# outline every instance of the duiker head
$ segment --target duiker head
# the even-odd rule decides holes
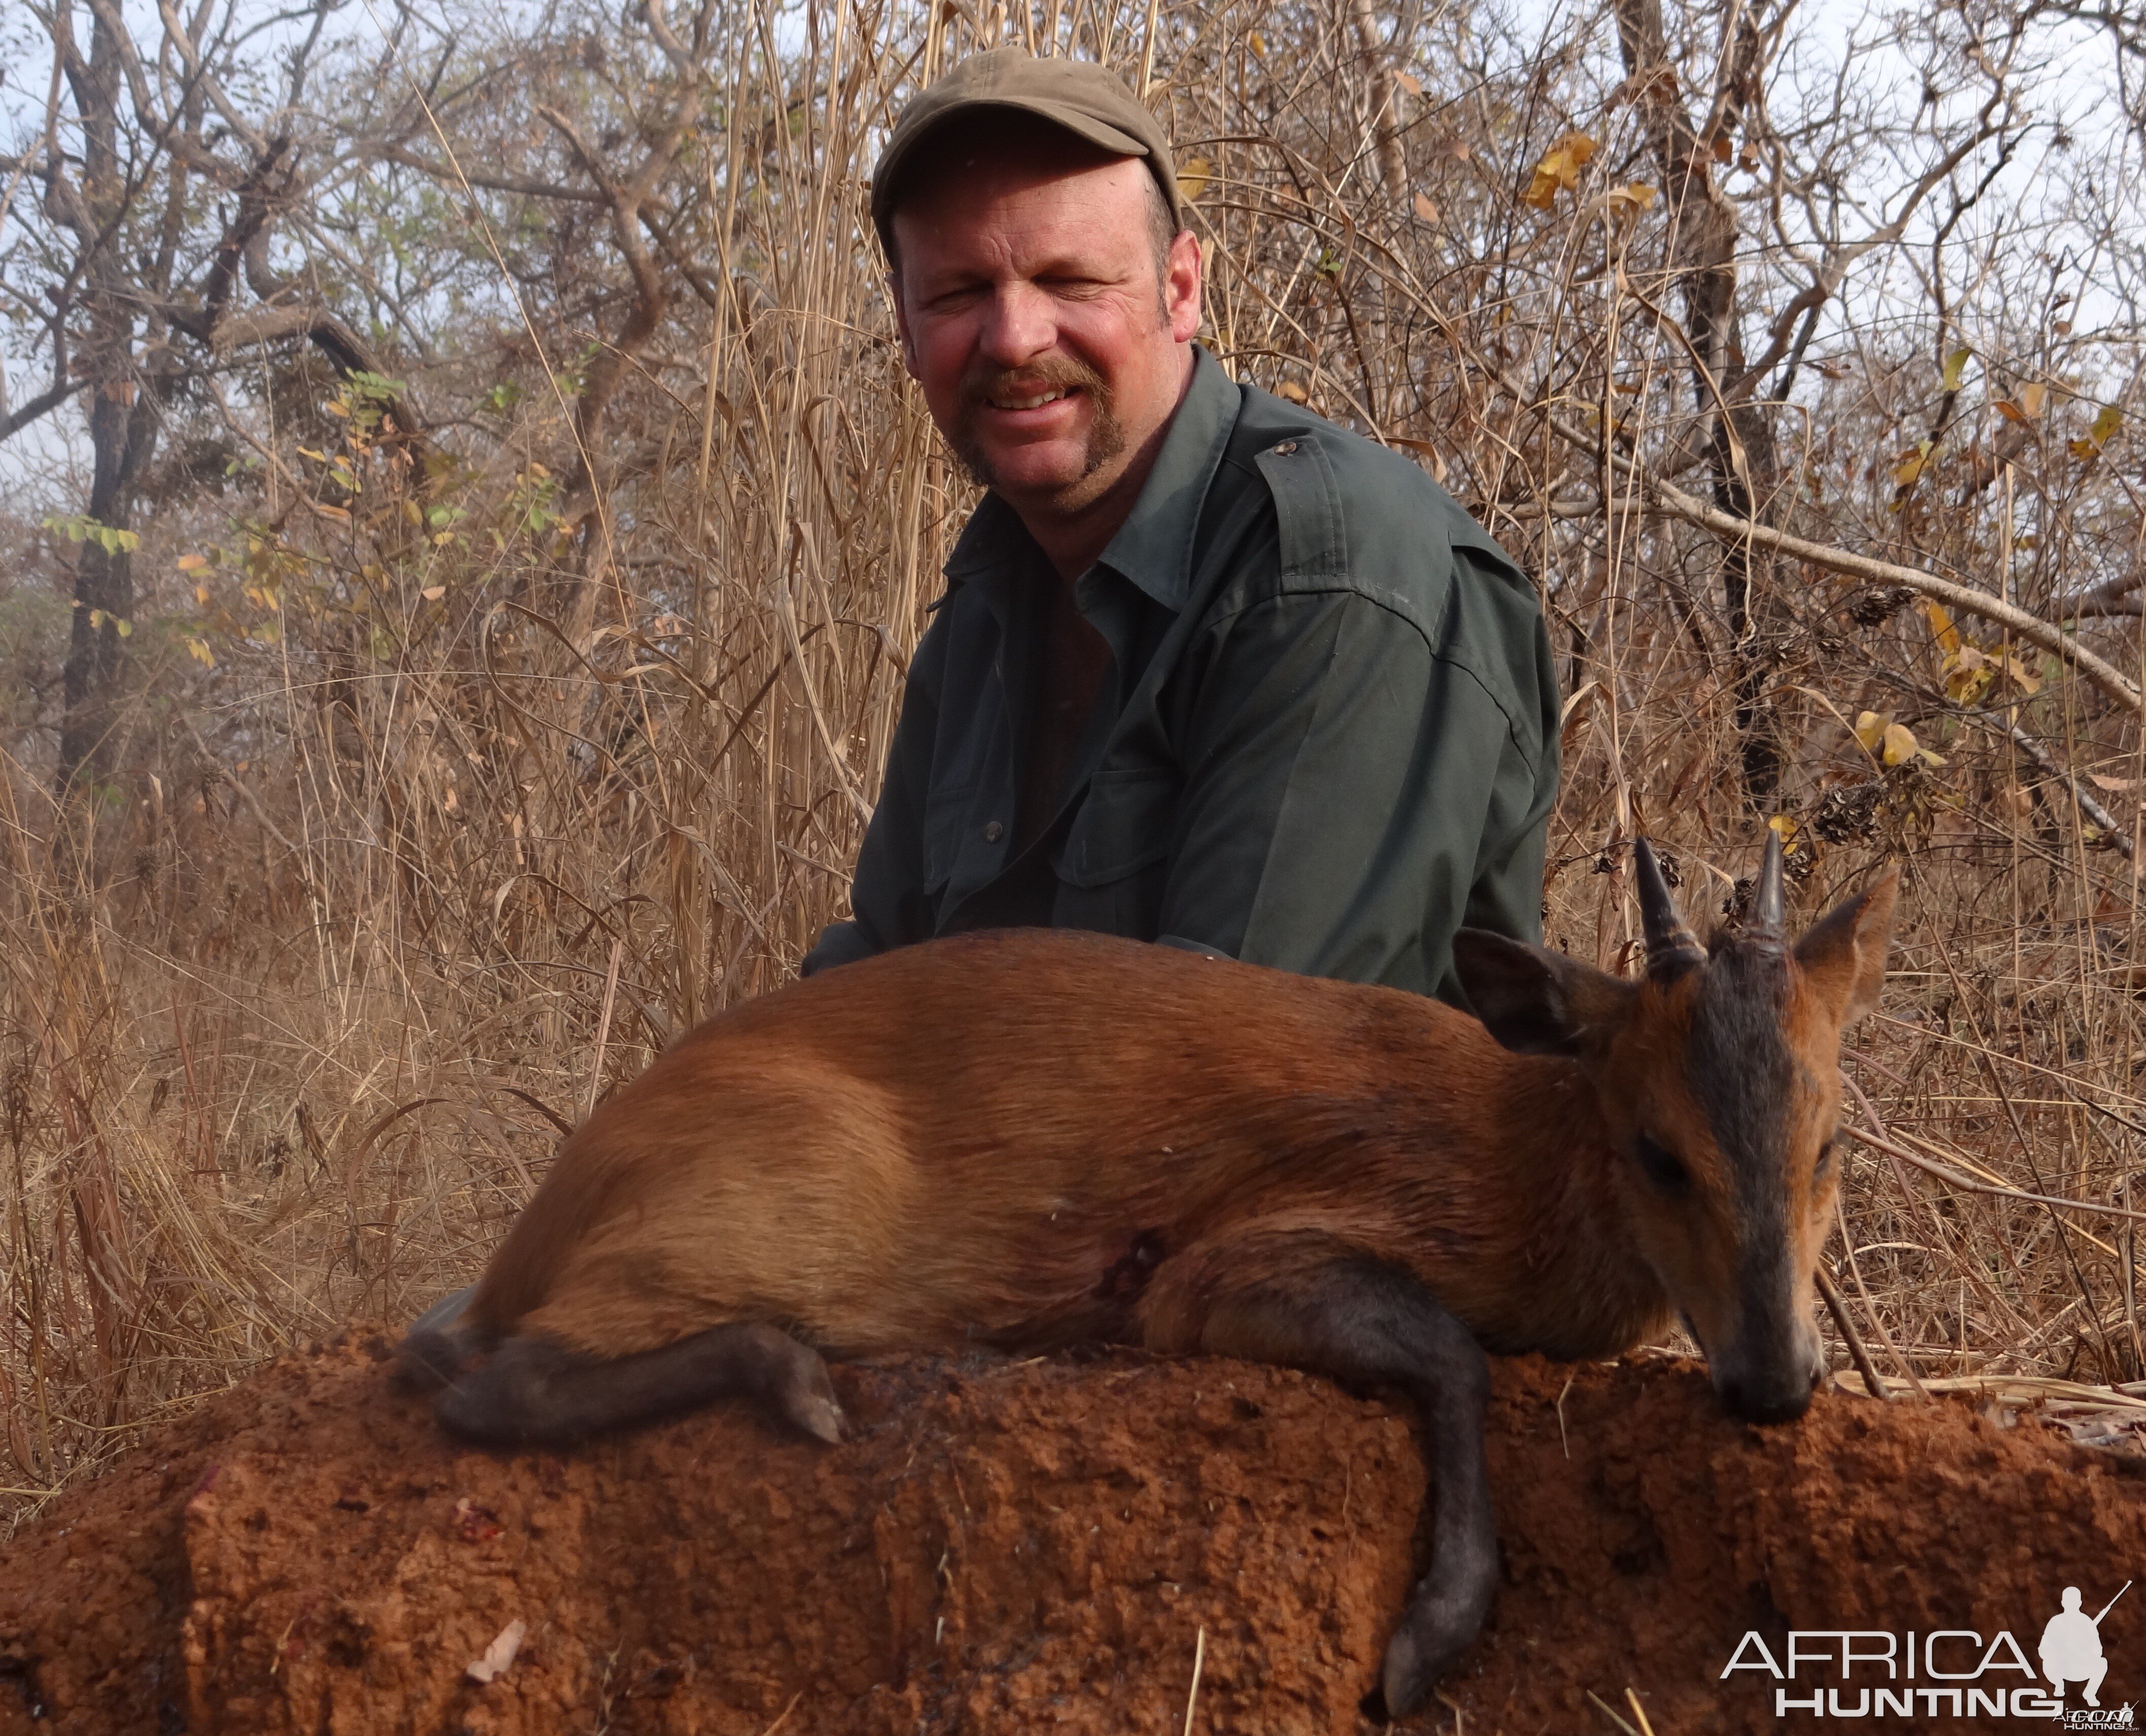
[[[1842,1030],[1877,1005],[1898,882],[1890,874],[1832,911],[1791,947],[1784,935],[1780,838],[1769,834],[1749,922],[1703,946],[1687,927],[1648,844],[1634,845],[1647,967],[1638,982],[1609,975],[1555,952],[1471,930],[1456,939],[1456,965],[1479,1017],[1507,1049],[1575,1058],[1592,1080],[1617,1157],[1615,1180],[1635,1245],[1703,1347],[1722,1400],[1739,1416],[1763,1422],[1800,1415],[1824,1368],[1811,1309],[1811,1273],[1826,1234],[1837,1184],[1834,1147],[1841,1090],[1837,1056]]]

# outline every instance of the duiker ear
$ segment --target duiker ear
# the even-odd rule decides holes
[[[1567,1055],[1579,1055],[1590,1035],[1622,1016],[1637,986],[1555,952],[1490,932],[1463,929],[1454,939],[1455,967],[1474,1011],[1500,1045],[1519,1053]]]
[[[1844,1029],[1874,1010],[1879,1003],[1896,900],[1899,877],[1897,869],[1862,892],[1846,900],[1806,932],[1794,948],[1797,962],[1816,993],[1833,1010]]]

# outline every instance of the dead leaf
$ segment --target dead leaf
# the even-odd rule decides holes
[[[1575,131],[1567,133],[1535,167],[1529,187],[1523,194],[1524,202],[1534,208],[1547,211],[1554,206],[1558,192],[1576,189],[1580,174],[1598,148],[1595,141],[1585,133]]]
[[[1961,643],[1960,636],[1948,611],[1940,603],[1927,600],[1923,606],[1940,649],[1949,653],[1957,651]]]
[[[1437,222],[1440,215],[1438,206],[1424,193],[1419,192],[1415,195],[1413,204],[1415,213],[1419,219],[1427,223]]]
[[[467,1666],[466,1675],[480,1684],[489,1684],[511,1667],[527,1633],[527,1622],[518,1618],[510,1622],[487,1648],[483,1655]]]
[[[1727,132],[1724,132],[1715,133],[1709,143],[1713,160],[1719,163],[1726,163],[1731,161],[1734,154],[1734,144]]]
[[[1304,387],[1293,381],[1284,381],[1276,387],[1276,395],[1293,403],[1303,404],[1308,402],[1308,394]]]
[[[1192,157],[1179,166],[1176,174],[1179,188],[1184,198],[1189,202],[1197,200],[1212,177],[1213,169],[1210,162],[1203,157]]]
[[[1973,354],[1972,349],[1964,347],[1955,349],[1946,357],[1942,373],[1942,388],[1948,393],[1959,392],[1964,377],[1964,367]]]
[[[2073,440],[2067,444],[2072,454],[2083,460],[2089,460],[2098,456],[2123,426],[2122,412],[2113,404],[2100,408],[2084,440]]]
[[[2146,780],[2115,778],[2096,773],[2088,773],[2089,781],[2104,791],[2115,794],[2131,794],[2146,787]]]
[[[1962,643],[1947,656],[1944,666],[1945,693],[1958,705],[1978,704],[1996,679],[1996,667],[1975,646]]]
[[[1407,72],[1401,72],[1395,74],[1396,81],[1405,92],[1411,96],[1420,97],[1424,92],[1424,87],[1420,80]]]

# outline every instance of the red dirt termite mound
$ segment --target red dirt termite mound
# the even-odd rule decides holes
[[[1422,1474],[1410,1424],[1391,1407],[1287,1371],[1223,1361],[920,1362],[835,1371],[858,1435],[836,1450],[776,1438],[754,1417],[721,1410],[575,1454],[496,1457],[443,1440],[419,1402],[390,1389],[378,1338],[360,1338],[273,1367],[177,1423],[0,1550],[0,1733],[589,1731],[840,1736],[926,1732],[1181,1732],[1199,1658],[1195,1729],[1275,1736],[1370,1729],[1358,1709],[1415,1565]],[[2085,1587],[2089,1613],[2146,1561],[2146,1482],[2139,1466],[1947,1403],[1919,1407],[1822,1395],[1802,1424],[1763,1431],[1725,1419],[1698,1369],[1658,1363],[1570,1369],[1530,1359],[1497,1364],[1490,1450],[1506,1577],[1490,1629],[1442,1689],[1470,1732],[1611,1732],[1591,1692],[1635,1727],[1628,1687],[1660,1734],[1782,1729],[1763,1669],[1721,1674],[1748,1630],[1782,1659],[1789,1629],[1954,1630],[1944,1667],[1967,1669],[2003,1629],[2032,1658],[2066,1584]],[[2146,1693],[2146,1598],[2126,1598],[2103,1622],[2109,1706]],[[1939,1700],[1934,1713],[1849,1728],[1998,1729]],[[488,1683],[472,1665],[518,1624],[519,1649]],[[2000,1654],[1984,1688],[2029,1686]],[[1794,1693],[1841,1683],[1805,1664]],[[1414,1727],[1452,1729],[1453,1711],[1436,1704]],[[1862,1665],[1844,1694],[1885,1679]]]

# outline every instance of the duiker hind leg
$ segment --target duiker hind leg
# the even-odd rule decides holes
[[[831,1444],[841,1439],[845,1419],[820,1354],[780,1328],[766,1323],[733,1323],[710,1329],[656,1350],[610,1359],[571,1350],[546,1339],[525,1334],[508,1339],[480,1369],[438,1394],[434,1410],[444,1426],[468,1439],[497,1446],[568,1445],[592,1435],[679,1414],[722,1395],[747,1394],[801,1432]]]
[[[1433,1558],[1386,1649],[1381,1684],[1389,1716],[1401,1716],[1420,1705],[1434,1684],[1477,1635],[1492,1600],[1497,1571],[1497,1545],[1484,1454],[1485,1412],[1490,1388],[1487,1363],[1475,1338],[1407,1270],[1322,1232],[1253,1233],[1190,1249],[1158,1268],[1139,1308],[1145,1342],[1156,1350],[1206,1352],[1295,1366],[1351,1383],[1399,1386],[1413,1398],[1422,1415],[1434,1499]]]

